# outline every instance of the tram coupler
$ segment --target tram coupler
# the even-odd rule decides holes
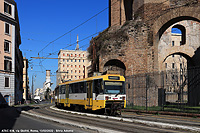
[[[121,115],[121,111],[124,106],[124,102],[118,102],[120,101],[116,102],[117,101],[113,102],[109,101],[110,102],[106,102],[105,114],[117,116],[115,115]]]

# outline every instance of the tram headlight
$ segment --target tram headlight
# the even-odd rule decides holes
[[[125,100],[125,96],[124,97],[123,95],[122,100]]]
[[[105,100],[108,100],[110,98],[107,96],[105,96]]]

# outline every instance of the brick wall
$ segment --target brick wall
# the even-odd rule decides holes
[[[184,0],[175,6],[171,6],[169,2],[176,2],[174,1],[168,1],[164,2],[163,0],[151,2],[150,0],[143,0],[144,4],[138,3],[137,9],[133,4],[134,12],[133,16],[134,16],[133,20],[126,21],[125,23],[120,25],[120,18],[119,14],[120,4],[118,3],[116,7],[112,7],[111,12],[111,23],[110,27],[93,39],[91,42],[95,42],[97,52],[97,57],[99,57],[99,71],[102,72],[104,71],[104,65],[109,61],[113,59],[118,60],[125,65],[126,69],[125,72],[125,76],[130,76],[136,74],[147,73],[155,71],[159,71],[159,44],[160,38],[166,29],[177,22],[188,19],[190,20],[199,21],[200,17],[198,13],[200,10],[199,2],[195,1],[187,3],[188,2]],[[111,0],[111,2],[120,2],[119,0]],[[157,104],[154,99],[154,104],[148,103],[151,105]],[[148,94],[151,95],[158,95],[156,94]],[[89,55],[92,55],[91,51]],[[136,0],[135,2],[140,2]],[[190,17],[183,17],[188,16]],[[157,91],[154,92],[157,93]]]
[[[124,1],[122,0],[110,0],[109,4],[110,2],[109,8],[110,6],[110,14],[109,19],[110,23],[109,25],[111,26],[120,25],[124,24],[125,20],[125,14],[124,5]]]

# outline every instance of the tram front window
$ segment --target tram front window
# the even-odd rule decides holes
[[[105,94],[125,94],[125,87],[124,82],[120,82],[110,81],[105,81],[105,82],[104,86],[105,84],[104,89]]]

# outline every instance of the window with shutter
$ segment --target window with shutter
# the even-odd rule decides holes
[[[12,61],[7,59],[4,59],[4,70],[7,71],[11,71],[12,69]]]
[[[9,4],[4,2],[4,12],[11,15],[12,9],[11,10],[11,5],[9,5]]]
[[[6,88],[10,87],[10,83],[8,82],[10,82],[9,77],[5,77],[5,87],[8,87]]]
[[[10,29],[8,28],[10,28],[8,23],[5,23],[5,34],[9,34],[8,35],[10,34]]]
[[[10,42],[6,40],[4,42],[4,52],[10,52]]]

